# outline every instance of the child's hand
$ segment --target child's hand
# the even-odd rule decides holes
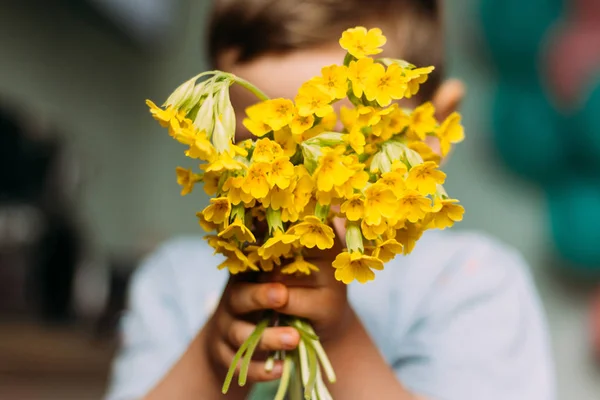
[[[309,276],[298,276],[280,275],[268,277],[271,283],[256,283],[244,282],[234,278],[228,283],[218,307],[207,327],[207,347],[212,363],[223,376],[231,363],[235,353],[256,327],[253,322],[262,310],[270,310],[307,319],[311,322],[323,344],[343,334],[353,315],[347,300],[346,285],[335,280],[330,261],[323,253],[316,259],[309,260],[322,270],[318,273],[314,273]],[[291,350],[297,347],[300,339],[297,331],[290,327],[270,327],[265,330],[258,347],[259,351]],[[264,362],[253,361],[249,369],[248,382],[258,382],[278,379],[281,374],[282,363],[276,363],[274,369],[270,372],[265,371]]]

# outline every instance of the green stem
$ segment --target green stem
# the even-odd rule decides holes
[[[316,353],[330,383],[335,383],[336,377],[334,370],[328,357],[319,340],[315,340],[311,343],[314,347]],[[311,334],[316,335],[311,325],[307,323],[302,324],[306,330]]]
[[[303,386],[300,368],[300,364],[298,351],[295,351],[292,353],[294,366],[293,375],[291,378],[289,394],[290,396],[290,400],[302,400],[303,394]]]
[[[246,80],[232,74],[233,81],[251,92],[262,101],[269,100],[270,98],[262,91],[254,85]]]
[[[238,379],[238,384],[243,387],[246,384],[249,367],[253,354],[259,342],[264,331],[268,325],[270,319],[264,319],[258,324],[253,332],[250,337],[251,341],[249,345],[246,353],[243,360],[242,365]]]
[[[282,375],[278,389],[274,400],[284,400],[288,387],[293,363],[291,354],[286,354],[283,366]]]
[[[317,202],[315,209],[315,216],[321,220],[321,222],[325,222],[329,214],[330,206],[328,205],[321,205],[321,204]]]
[[[307,346],[306,349],[308,357],[308,362],[309,376],[308,381],[306,385],[304,394],[305,400],[311,400],[314,389],[316,383],[317,373],[319,366],[317,356],[315,350],[312,346]]]
[[[222,393],[225,394],[228,392],[234,374],[238,363],[243,355],[250,344],[252,339],[251,335],[240,347],[236,353],[231,363],[222,388]]]

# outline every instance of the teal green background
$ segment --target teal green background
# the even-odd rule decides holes
[[[83,185],[79,194],[80,214],[85,217],[90,242],[98,254],[146,251],[159,241],[174,235],[201,233],[193,216],[206,200],[199,192],[181,199],[175,180],[175,166],[184,163],[182,149],[167,137],[148,115],[144,102],[146,98],[161,100],[177,84],[206,67],[202,54],[202,38],[207,1],[186,1],[181,9],[177,31],[179,36],[166,51],[148,55],[133,52],[110,36],[68,13],[57,10],[56,15],[63,29],[55,29],[56,23],[29,10],[25,4],[14,2],[0,3],[0,47],[2,54],[0,65],[0,101],[20,104],[59,124],[82,167]],[[566,284],[550,272],[550,266],[563,263],[552,255],[545,195],[540,189],[512,175],[499,161],[491,140],[490,113],[496,75],[481,35],[478,0],[446,0],[449,75],[466,80],[468,94],[462,109],[468,138],[453,154],[446,168],[449,178],[447,188],[450,194],[461,199],[467,211],[465,219],[456,229],[479,230],[517,247],[531,265],[548,313],[557,365],[560,399],[593,400],[600,394],[600,376],[590,360],[587,339],[587,312],[588,290]],[[90,57],[79,57],[85,51]]]

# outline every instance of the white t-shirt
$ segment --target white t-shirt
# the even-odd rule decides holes
[[[480,234],[446,231],[432,231],[424,234],[411,255],[398,257],[386,265],[385,270],[376,272],[375,280],[366,284],[352,283],[349,288],[350,302],[383,355],[405,387],[431,400],[555,400],[553,368],[546,325],[539,300],[523,259],[512,249]],[[228,274],[215,268],[222,259],[199,237],[171,240],[151,255],[135,273],[129,296],[129,307],[122,320],[122,348],[115,361],[107,400],[133,400],[144,396],[165,374],[180,357],[213,311]],[[265,399],[270,397],[258,394],[254,398]]]

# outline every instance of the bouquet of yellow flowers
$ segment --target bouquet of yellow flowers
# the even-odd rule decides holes
[[[210,205],[197,214],[201,226],[210,234],[206,236],[209,245],[226,258],[218,267],[236,275],[248,271],[278,271],[284,274],[309,274],[319,269],[305,258],[307,248],[332,249],[336,235],[331,226],[332,219],[337,217],[345,219],[345,245],[331,265],[336,279],[348,285],[355,280],[361,283],[374,279],[375,273],[398,254],[409,254],[426,228],[444,229],[461,220],[465,210],[442,187],[446,176],[439,168],[439,162],[464,135],[459,114],[454,113],[443,121],[436,121],[433,104],[425,103],[412,110],[401,108],[394,100],[413,97],[434,67],[418,68],[405,60],[369,57],[381,52],[386,40],[380,29],[357,27],[344,32],[339,42],[347,52],[342,64],[323,67],[321,75],[301,85],[294,100],[281,98],[270,99],[257,87],[235,75],[220,71],[204,72],[185,82],[174,91],[161,108],[147,100],[152,116],[178,141],[188,147],[185,156],[203,161],[199,172],[177,167],[177,181],[183,187],[182,195],[190,193],[196,183],[202,182],[206,193],[211,196]],[[326,354],[309,322],[293,316],[281,315],[276,323],[297,328],[301,338],[298,349],[272,354],[265,362],[265,369],[272,368],[275,359],[283,360],[283,372],[276,399],[283,399],[291,386],[290,395],[312,399],[331,399],[323,378],[334,383],[335,375]],[[249,365],[264,330],[272,320],[271,316],[258,323],[256,329],[237,352],[223,386],[223,393],[227,392],[237,366],[241,362],[238,384],[245,385]],[[236,118],[229,96],[229,86],[238,84],[255,94],[259,102],[247,108],[243,124],[257,139],[235,143]],[[439,141],[441,154],[435,153],[426,142],[428,135]],[[255,227],[260,223],[268,225],[266,235],[257,239]],[[341,107],[338,115],[332,105],[344,98],[351,107]],[[333,131],[339,119],[342,124],[341,132]]]

